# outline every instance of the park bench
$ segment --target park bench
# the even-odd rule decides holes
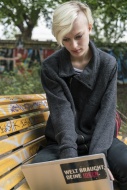
[[[18,95],[0,96],[0,190],[29,190],[28,185],[25,180],[21,168],[22,164],[31,162],[33,157],[35,156],[40,146],[45,146],[46,141],[44,136],[45,126],[49,114],[47,102],[45,94],[32,94],[28,95]],[[120,135],[119,138],[123,138]],[[127,139],[123,139],[126,140],[127,144]]]
[[[27,162],[31,162],[32,159],[38,150],[40,146],[45,146],[45,138],[44,134],[45,124],[49,115],[47,102],[45,94],[34,94],[30,95],[0,96],[0,190],[10,190],[14,189],[21,190],[28,190],[29,188],[24,178],[24,176],[21,170],[21,165]]]

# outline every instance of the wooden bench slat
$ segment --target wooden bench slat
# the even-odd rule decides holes
[[[123,141],[127,146],[127,137],[125,137]]]
[[[0,97],[0,105],[7,104],[17,103],[29,101],[41,100],[46,99],[46,95],[44,94],[29,94],[25,95],[13,95],[7,96],[9,95],[1,96]]]
[[[13,170],[8,174],[5,176],[1,178],[0,179],[0,188],[1,188],[0,190],[9,190],[14,187],[18,184],[25,178],[21,169],[21,166],[19,166]],[[26,162],[27,164],[31,163],[32,160],[31,159]]]
[[[122,141],[127,145],[127,137],[123,138],[123,136],[122,135],[118,135],[117,138]]]
[[[25,183],[24,183],[19,187],[15,190],[30,190],[29,186],[28,185],[26,181]]]
[[[21,167],[18,167],[18,168],[11,172],[7,175],[1,179],[0,180],[0,188],[3,190],[9,190],[19,183],[24,177],[24,176],[21,170]]]
[[[120,135],[119,135],[116,137],[120,140],[122,140],[122,136]]]
[[[22,146],[27,143],[42,136],[44,132],[44,128],[43,130],[42,126],[22,133],[17,134],[6,139],[0,141],[0,154],[4,154],[17,148],[18,147]]]
[[[27,183],[21,170],[22,164],[26,164],[30,163],[36,154],[40,146],[45,146],[46,141],[44,133],[44,128],[49,115],[47,100],[45,94],[28,94],[26,95],[18,95],[0,96],[0,190],[8,190],[12,189],[23,190],[30,190],[30,189]]]
[[[18,119],[10,120],[11,121],[1,122],[0,125],[0,136],[2,136],[18,131],[22,129],[24,129],[36,124],[37,124],[47,121],[49,114],[49,112],[42,112],[44,113],[34,115],[32,116],[23,117]]]
[[[1,176],[15,167],[19,165],[29,158],[35,154],[36,154],[36,153],[39,148],[42,143],[43,145],[43,142],[44,138],[43,138],[37,142],[31,144],[25,147],[20,149],[17,151],[16,151],[10,155],[5,157],[2,159],[0,159],[0,176]]]
[[[43,101],[34,101],[22,103],[11,104],[7,105],[1,105],[0,108],[0,116],[1,120],[3,118],[14,116],[21,114],[27,113],[34,110],[47,110],[48,108],[47,101],[45,100],[41,100]]]

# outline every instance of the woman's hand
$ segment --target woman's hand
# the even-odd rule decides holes
[[[108,167],[108,171],[110,178],[110,180],[114,181],[115,180],[109,168]]]

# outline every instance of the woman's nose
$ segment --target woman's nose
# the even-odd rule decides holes
[[[76,48],[78,45],[77,41],[76,40],[72,40],[71,43],[72,48]]]

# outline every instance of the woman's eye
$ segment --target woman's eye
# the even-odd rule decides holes
[[[70,39],[66,38],[62,40],[65,42],[68,42],[69,40]]]
[[[82,35],[78,35],[80,36],[76,36],[76,38],[77,40],[82,38]]]

